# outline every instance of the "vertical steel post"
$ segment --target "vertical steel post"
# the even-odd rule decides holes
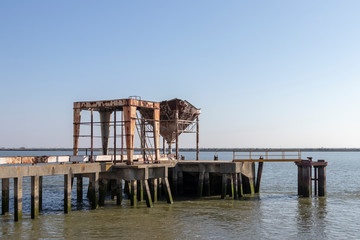
[[[197,115],[196,122],[196,130],[197,128],[196,133],[196,160],[199,160],[199,118]]]
[[[175,115],[176,132],[176,159],[179,160],[179,149],[178,145],[179,135],[179,112],[177,109]]]
[[[145,161],[146,155],[145,148],[146,144],[145,131],[145,121],[142,117],[141,122],[141,150],[144,161]]]
[[[115,166],[116,162],[116,108],[114,108],[114,156],[113,163]]]
[[[90,162],[93,162],[93,108],[91,108],[91,157]]]
[[[164,137],[163,138],[163,154],[166,154],[166,141]]]
[[[123,158],[123,146],[124,144],[123,145],[124,140],[123,142],[124,130],[124,116],[123,111],[125,110],[121,111],[121,161],[122,163],[124,159]]]

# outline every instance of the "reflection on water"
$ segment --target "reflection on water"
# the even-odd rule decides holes
[[[34,220],[30,220],[30,179],[24,179],[24,210],[23,220],[17,223],[13,222],[13,215],[0,216],[0,239],[7,239],[118,239],[231,239],[357,239],[360,235],[359,227],[360,217],[360,189],[358,185],[360,177],[356,170],[360,168],[360,153],[308,153],[316,159],[326,159],[329,163],[327,170],[327,196],[320,198],[298,198],[297,193],[297,170],[295,165],[291,163],[283,164],[264,164],[263,181],[261,187],[261,195],[254,197],[249,197],[239,201],[227,199],[222,200],[217,197],[198,199],[184,199],[169,206],[165,201],[154,204],[152,209],[147,208],[145,202],[139,204],[137,208],[130,207],[128,200],[124,200],[123,205],[118,207],[115,202],[108,199],[105,206],[96,210],[88,210],[89,206],[86,196],[86,188],[87,182],[84,183],[84,202],[78,206],[76,202],[76,190],[72,191],[72,213],[63,215],[63,176],[44,177],[43,201],[44,207],[40,217]],[[207,156],[203,152],[202,158],[212,158],[213,152]],[[227,157],[219,154],[220,159]],[[13,203],[11,199],[11,209]]]
[[[307,198],[298,198],[298,202],[297,221],[297,234],[298,238],[308,239],[312,236],[317,236],[318,238],[325,239],[327,238],[326,225],[326,217],[327,213],[326,206],[326,200],[325,196],[320,198],[313,198],[315,199]]]

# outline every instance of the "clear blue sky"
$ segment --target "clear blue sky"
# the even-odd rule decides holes
[[[360,1],[207,1],[31,1],[0,1],[0,72],[1,90],[0,147],[72,147],[72,105],[74,101],[125,98],[131,95],[140,95],[144,100],[161,101],[176,97],[187,100],[202,110],[200,147],[359,147],[360,125]],[[182,137],[181,147],[194,146],[194,136]]]

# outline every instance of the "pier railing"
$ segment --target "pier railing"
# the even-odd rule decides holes
[[[243,151],[239,150],[237,151],[233,151],[233,161],[236,162],[300,162],[301,160],[301,151],[299,150],[294,150],[280,151],[276,150],[260,151]]]

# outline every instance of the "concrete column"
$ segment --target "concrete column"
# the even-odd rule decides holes
[[[122,203],[122,179],[116,179],[116,203],[117,205],[121,205]]]
[[[39,176],[39,211],[42,211],[43,199],[42,195],[42,191],[43,187],[42,188],[43,184],[43,176]]]
[[[91,177],[90,176],[89,191],[89,196],[92,210],[98,208],[98,204],[99,188],[99,173],[93,173]]]
[[[17,177],[19,178],[14,178],[14,220],[17,221],[21,220],[22,218],[22,189],[23,177],[21,176]]]
[[[69,213],[71,210],[71,193],[72,185],[71,187],[72,174],[69,173],[69,174],[64,175],[64,213]]]
[[[206,196],[210,196],[211,194],[210,181],[210,177],[209,172],[205,172],[204,176],[205,194]]]
[[[258,169],[256,182],[255,189],[255,193],[259,193],[261,180],[263,167],[263,162],[259,162],[258,165]]]
[[[234,186],[233,189],[234,193],[233,196],[235,200],[239,199],[239,193],[238,189],[239,191],[238,184],[238,175],[236,172],[234,175],[233,173],[232,179],[233,177],[233,182]]]
[[[147,178],[146,180],[144,180],[145,191],[146,199],[147,207],[153,207],[152,198],[151,199],[151,194]]]
[[[196,160],[199,160],[199,116],[197,116],[196,119]]]
[[[77,177],[77,202],[82,202],[83,198],[83,177],[81,175],[77,175],[76,179]]]
[[[150,186],[152,197],[153,202],[156,203],[158,200],[158,179],[154,178],[150,180]]]
[[[240,172],[238,175],[238,194],[239,198],[243,196],[244,192],[243,191],[242,174]]]
[[[221,199],[224,199],[226,196],[227,190],[227,186],[228,178],[227,174],[222,174],[222,186]]]
[[[100,179],[99,182],[99,203],[98,201],[99,206],[104,206],[105,204],[106,189],[107,183],[106,185],[106,180],[104,179]]]
[[[101,128],[102,146],[103,155],[108,155],[109,137],[110,127],[111,113],[113,112],[107,111],[99,111],[100,116]]]
[[[136,208],[137,204],[137,181],[135,180],[131,180],[131,195],[130,199],[131,203],[131,206],[135,206]]]
[[[81,111],[80,107],[78,103],[74,102],[73,117],[73,155],[78,155],[79,139],[80,129],[81,115]]]
[[[3,178],[2,181],[2,211],[2,215],[8,214],[9,212],[9,195],[10,183],[9,178]]]
[[[136,109],[138,109],[134,106],[124,106],[123,109],[125,125],[125,136],[126,140],[127,158],[127,165],[131,165],[133,161],[134,147],[135,124],[136,118]]]
[[[154,139],[155,157],[156,162],[160,160],[160,108],[154,108],[154,113],[153,117],[154,121],[153,130]]]
[[[173,203],[173,199],[172,196],[169,182],[167,177],[165,177],[164,180],[164,185],[163,183],[164,190],[167,200],[168,203],[171,204]]]
[[[229,196],[232,198],[234,198],[234,184],[232,174],[228,174],[228,180],[230,180],[229,183],[230,181],[229,192]]]
[[[124,193],[128,196],[128,198],[132,197],[130,196],[131,194],[131,186],[130,181],[125,181],[124,189]]]
[[[143,189],[143,180],[138,180],[137,183],[137,200],[141,202],[142,201],[144,200]]]
[[[158,200],[161,200],[163,197],[163,180],[164,179],[160,178],[158,180]]]
[[[204,182],[204,177],[205,173],[206,172],[203,171],[199,172],[198,187],[197,194],[198,192],[198,197],[202,197],[203,196]]]
[[[34,219],[38,217],[39,215],[39,176],[31,176],[31,218]]]

